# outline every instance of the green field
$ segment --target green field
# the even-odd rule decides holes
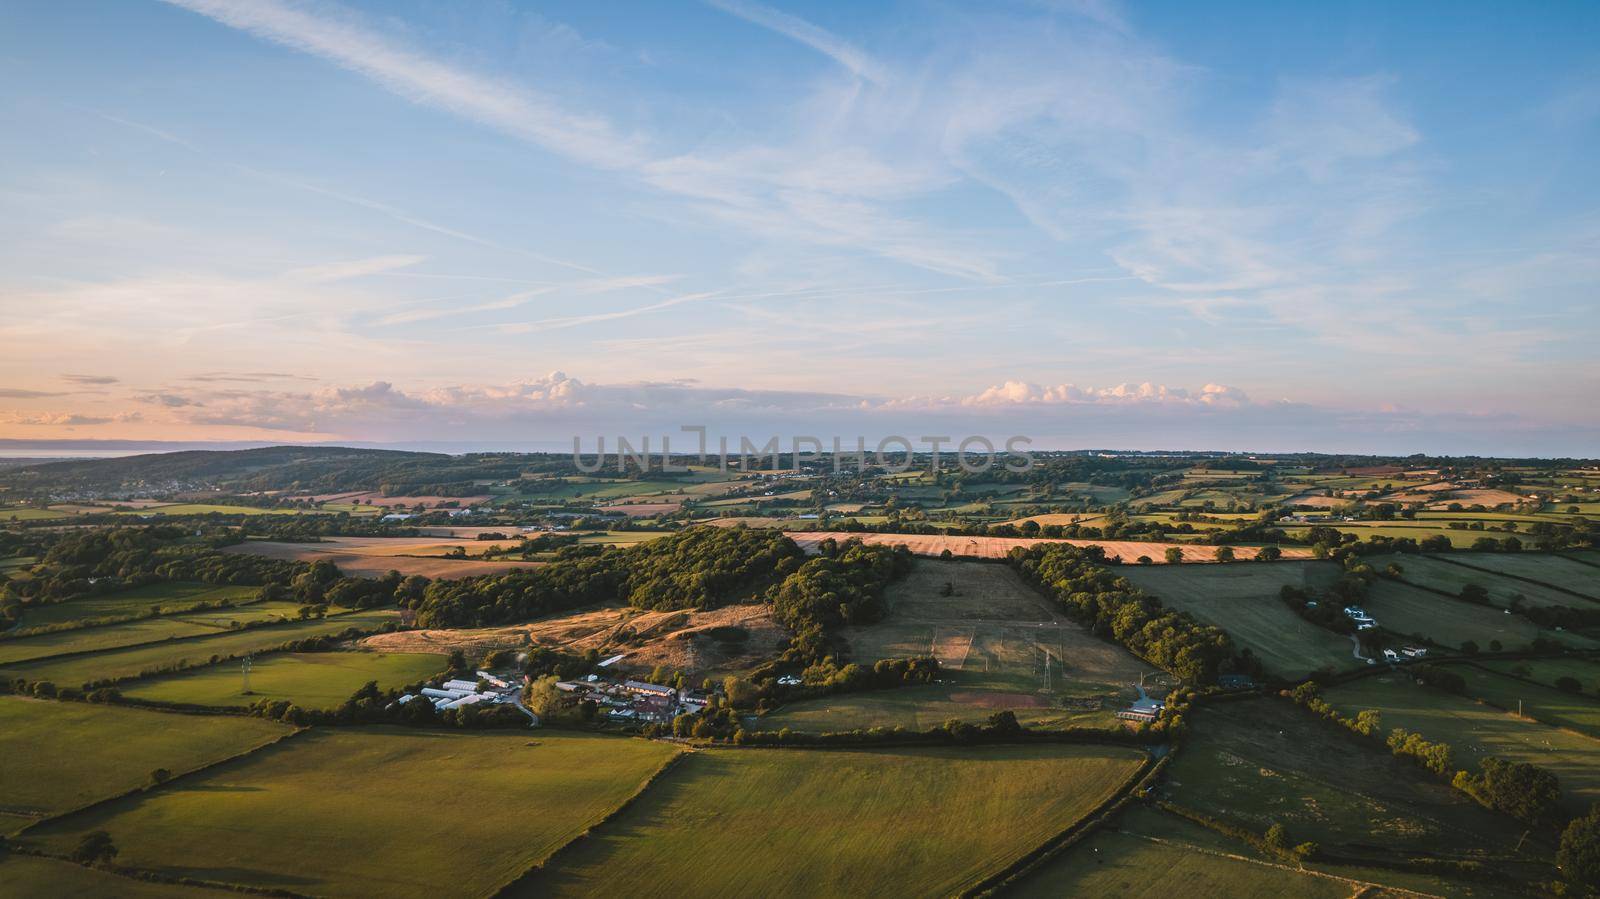
[[[142,881],[63,861],[11,853],[0,855],[0,899],[34,899],[47,896],[93,899],[213,899],[239,895],[233,892]]]
[[[212,657],[268,650],[290,641],[340,632],[350,627],[374,629],[395,617],[394,611],[368,610],[320,619],[297,621],[223,633],[213,637],[164,642],[151,645],[134,646],[60,659],[45,659],[8,665],[0,671],[0,676],[20,677],[32,681],[49,680],[60,686],[74,686],[95,681],[134,677],[151,669],[187,660],[194,664],[204,663]]]
[[[176,774],[199,768],[265,743],[291,731],[287,726],[255,718],[191,716],[80,703],[47,702],[17,697],[0,697],[0,806],[23,823],[42,815],[55,815],[147,784],[151,771],[163,767]]]
[[[1479,568],[1540,582],[1580,594],[1587,599],[1600,602],[1600,570],[1556,555],[1548,554],[1500,553],[1474,553],[1450,556],[1452,560]],[[1567,605],[1582,605],[1582,598],[1568,596]],[[1523,581],[1513,581],[1525,587],[1534,586]]]
[[[1176,804],[1245,825],[1259,834],[1275,822],[1283,824],[1296,841],[1311,840],[1346,857],[1361,857],[1384,853],[1437,852],[1444,846],[1460,854],[1483,853],[1516,839],[1520,831],[1516,824],[1486,810],[1447,785],[1419,773],[1414,764],[1395,758],[1377,739],[1367,743],[1350,737],[1316,716],[1277,697],[1208,705],[1195,712],[1191,735],[1168,769],[1166,797]]]
[[[1349,716],[1367,708],[1381,711],[1385,731],[1398,726],[1423,734],[1427,739],[1452,745],[1454,768],[1475,769],[1483,756],[1497,756],[1520,762],[1529,762],[1552,770],[1559,778],[1573,814],[1587,809],[1590,803],[1600,799],[1600,742],[1579,734],[1519,718],[1512,713],[1421,685],[1401,673],[1366,678],[1328,690],[1327,699]]]
[[[1124,814],[1116,830],[1102,830],[1044,865],[1003,894],[1028,899],[1054,899],[1065,896],[1122,897],[1161,897],[1214,896],[1232,899],[1277,899],[1289,896],[1305,899],[1349,899],[1359,886],[1346,880],[1296,869],[1280,862],[1253,858],[1244,844],[1217,844],[1217,834],[1175,816],[1138,807]]]
[[[1456,649],[1466,641],[1473,641],[1482,649],[1489,650],[1491,641],[1499,641],[1506,650],[1521,649],[1540,637],[1556,640],[1574,648],[1595,648],[1595,640],[1573,633],[1563,633],[1539,628],[1527,619],[1492,606],[1475,604],[1434,594],[1402,582],[1380,579],[1373,584],[1364,606],[1384,630],[1410,637],[1418,634],[1443,646]]]
[[[146,613],[153,607],[158,607],[164,612],[184,610],[201,603],[213,603],[226,600],[236,605],[247,602],[259,594],[260,587],[219,586],[193,582],[157,584],[111,593],[80,597],[65,601],[27,606],[18,624],[18,628],[29,628],[85,619],[116,617]]]
[[[908,575],[887,588],[888,615],[878,624],[841,629],[853,660],[869,664],[877,659],[933,655],[941,661],[940,684],[832,696],[789,705],[763,719],[762,728],[831,731],[880,726],[927,729],[953,718],[980,720],[1003,708],[1011,708],[1020,720],[1033,725],[1102,724],[1114,722],[1113,711],[1137,696],[1129,685],[1156,671],[1113,643],[1090,636],[1080,626],[1061,617],[1049,602],[1019,579],[1008,566],[979,562],[918,559]],[[1047,651],[1051,660],[1048,680],[1044,662]],[[946,583],[953,592],[942,596]]]
[[[1591,694],[1600,692],[1600,661],[1580,658],[1554,658],[1517,661],[1490,661],[1481,663],[1485,667],[1504,673],[1512,673],[1519,668],[1525,668],[1528,672],[1522,676],[1549,686],[1554,686],[1558,678],[1569,676],[1578,680],[1583,691]]]
[[[1477,570],[1426,555],[1406,554],[1392,554],[1372,557],[1368,560],[1375,570],[1382,572],[1391,564],[1398,565],[1402,571],[1401,578],[1409,583],[1456,595],[1469,583],[1484,587],[1488,592],[1490,602],[1497,606],[1509,607],[1518,595],[1530,606],[1583,606],[1585,601],[1551,589]]]
[[[22,507],[0,507],[0,522],[9,521],[34,521],[59,519],[68,517],[67,513],[54,510]]]
[[[113,649],[178,638],[225,632],[238,623],[292,618],[299,607],[296,602],[261,602],[225,609],[148,618],[116,624],[70,629],[0,640],[0,666],[67,653]]]
[[[1466,678],[1468,695],[1508,710],[1520,710],[1527,717],[1549,724],[1573,729],[1600,740],[1600,701],[1592,697],[1569,693],[1554,688],[1530,684],[1512,677],[1469,665],[1457,665],[1450,668]]]
[[[251,693],[242,692],[242,674],[239,662],[228,662],[196,670],[146,679],[122,685],[120,689],[127,697],[149,701],[212,706],[246,706],[263,699],[286,699],[304,708],[321,709],[336,707],[369,681],[376,681],[380,689],[396,688],[431,678],[445,670],[445,656],[423,653],[320,652],[271,654],[254,659],[249,674]]]
[[[1339,574],[1338,567],[1329,562],[1289,562],[1167,566],[1124,566],[1119,573],[1140,588],[1162,600],[1164,604],[1227,631],[1237,646],[1250,648],[1270,672],[1291,679],[1320,668],[1343,670],[1363,664],[1354,657],[1350,639],[1307,622],[1280,600],[1279,592],[1285,584],[1308,589],[1326,588]]]
[[[143,517],[215,514],[234,515],[283,515],[306,514],[308,510],[289,508],[282,509],[232,505],[193,503],[177,503],[169,505],[155,506],[112,513],[117,515]]]
[[[548,732],[458,734],[387,728],[309,730],[273,747],[163,787],[34,828],[26,842],[54,851],[69,850],[86,831],[106,829],[120,848],[119,864],[205,879],[326,896],[398,896],[487,895],[594,824],[640,788],[646,779],[680,750],[668,745],[640,740]]]
[[[690,896],[695,895],[921,896],[950,895],[1002,866],[1088,813],[1139,771],[1141,754],[1126,749],[1074,746],[1032,746],[973,749],[944,748],[869,751],[711,750],[692,754],[626,811],[518,889],[516,895]]]

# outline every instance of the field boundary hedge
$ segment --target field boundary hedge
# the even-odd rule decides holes
[[[177,773],[158,783],[145,783],[115,795],[96,800],[81,806],[34,820],[13,834],[13,838],[20,837],[29,830],[41,824],[59,821],[91,810],[107,804],[119,801],[143,793],[153,792],[165,786],[210,770],[216,767],[243,759],[253,754],[273,747],[304,732],[310,728],[296,728],[263,743],[189,770]]]
[[[350,609],[316,619],[289,619],[279,620],[267,619],[257,622],[247,622],[236,628],[221,628],[214,632],[170,637],[119,646],[82,650],[77,650],[32,658],[9,664],[14,667],[48,661],[56,661],[78,657],[166,644],[194,642],[213,638],[224,635],[300,623],[310,620],[325,620],[336,619],[359,612],[372,611],[372,609]],[[114,624],[126,624],[132,621],[122,621]],[[29,636],[43,636],[42,633]]]
[[[9,844],[3,849],[21,855],[54,860],[129,879],[147,882],[197,887],[255,895],[279,897],[283,899],[316,899],[316,897],[279,888],[260,887],[225,881],[215,881],[178,875],[167,875],[152,870],[112,864],[84,865],[67,857],[20,845]]]
[[[1512,579],[1559,592],[1585,601],[1592,604],[1600,603],[1600,599],[1560,586],[1524,576],[1482,567],[1457,559],[1431,555],[1427,557],[1485,574]]]
[[[569,840],[510,880],[487,895],[493,899],[511,896],[510,891],[516,886],[534,878],[553,866],[559,857],[569,854],[591,837],[595,831],[614,820],[631,807],[659,780],[681,764],[683,760],[698,750],[681,750],[645,779],[637,790],[609,812]]]
[[[961,899],[992,896],[1025,878],[1046,863],[1101,829],[1132,801],[1142,795],[1160,776],[1177,751],[1173,750],[1154,760],[1148,753],[1141,769],[1131,774],[1119,789],[1093,810],[1011,863],[960,893]]]

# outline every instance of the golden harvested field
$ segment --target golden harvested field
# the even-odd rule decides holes
[[[1345,501],[1337,497],[1315,494],[1299,494],[1283,500],[1281,504],[1285,506],[1299,506],[1313,508],[1331,508]]]
[[[491,546],[500,545],[516,546],[520,541],[447,540],[436,537],[333,537],[314,543],[289,543],[269,541],[252,541],[224,548],[229,552],[264,556],[270,558],[310,562],[325,560],[334,563],[343,573],[355,576],[378,577],[392,570],[434,578],[455,578],[502,573],[513,569],[538,566],[540,562],[516,560],[481,561],[441,558],[444,553],[457,546],[465,547],[469,553],[478,553]]]
[[[1119,557],[1126,563],[1133,563],[1141,556],[1148,556],[1155,564],[1164,564],[1166,549],[1176,547],[1182,551],[1184,562],[1215,562],[1216,546],[1110,540],[979,537],[939,535],[885,534],[834,532],[792,532],[788,535],[807,552],[814,552],[820,543],[830,538],[842,543],[851,538],[860,538],[864,543],[876,545],[906,545],[914,555],[938,556],[947,548],[954,556],[984,559],[1002,559],[1015,547],[1029,547],[1042,543],[1063,543],[1082,547],[1101,546],[1109,557]],[[1311,558],[1310,548],[1286,547],[1281,551],[1284,559]],[[1239,560],[1252,560],[1259,550],[1252,547],[1233,547]]]

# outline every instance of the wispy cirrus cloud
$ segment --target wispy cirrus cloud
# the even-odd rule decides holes
[[[766,5],[748,0],[705,0],[709,5],[754,24],[771,30],[807,46],[830,58],[856,75],[879,84],[886,82],[890,76],[888,69],[865,52],[848,41],[806,20]]]
[[[297,268],[284,273],[283,277],[288,280],[311,282],[326,282],[346,280],[384,273],[417,265],[427,258],[420,255],[401,255],[397,254],[361,259],[332,262]]]
[[[89,386],[102,386],[116,384],[120,379],[114,376],[104,375],[74,374],[63,374],[59,376],[62,380],[75,384]]]
[[[453,67],[366,27],[330,14],[320,15],[273,0],[164,0],[224,24],[322,58],[376,81],[387,89],[417,103],[450,112],[539,145],[555,153],[597,166],[620,169],[637,163],[644,157],[640,140],[619,133],[603,116],[571,112],[549,96]]]

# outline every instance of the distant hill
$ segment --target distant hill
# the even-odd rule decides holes
[[[359,490],[383,490],[393,493],[459,493],[467,490],[474,479],[517,477],[524,465],[505,456],[450,456],[446,454],[338,447],[279,446],[231,451],[204,450],[141,455],[116,458],[36,463],[0,470],[0,483],[17,492],[56,493],[84,491],[149,490],[217,488],[233,492],[276,490],[311,493],[328,493]]]

